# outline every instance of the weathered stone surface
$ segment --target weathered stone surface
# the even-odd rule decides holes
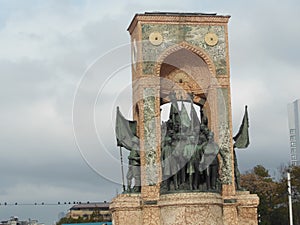
[[[143,209],[143,224],[156,225],[160,225],[160,212],[158,207],[156,206],[144,206]]]
[[[146,185],[155,185],[158,181],[158,170],[157,168],[158,166],[156,162],[157,160],[157,155],[156,151],[157,145],[156,124],[155,101],[155,90],[152,88],[146,88],[144,91],[144,131],[145,155],[146,159],[145,172],[146,177],[145,178]]]
[[[113,223],[116,225],[130,224],[135,225],[139,225],[143,224],[142,221],[142,210],[140,202],[141,201],[140,194],[123,194],[119,195],[111,202],[110,207],[113,217]]]
[[[162,195],[160,200],[159,205],[161,209],[161,225],[172,225],[187,224],[191,225],[200,224],[204,224],[217,225],[222,224],[222,198],[219,194],[209,193],[179,193],[173,194]]]
[[[232,176],[233,172],[232,163],[232,150],[230,144],[230,133],[228,125],[225,121],[224,123],[221,124],[219,128],[220,136],[219,147],[220,145],[220,153],[222,160],[221,182],[224,184],[232,184]]]
[[[258,224],[257,217],[257,207],[259,203],[259,199],[257,195],[255,194],[249,194],[249,192],[247,191],[238,191],[236,194],[237,200],[237,204],[238,204],[237,208],[239,225],[256,225]]]
[[[153,74],[154,70],[155,63],[160,54],[172,45],[181,43],[182,42],[186,42],[192,45],[199,47],[205,51],[213,60],[215,65],[217,74],[222,75],[227,74],[226,49],[225,30],[224,26],[217,25],[213,26],[209,25],[205,25],[199,26],[200,25],[180,24],[142,24],[142,37],[143,45],[142,43],[143,55],[143,70],[144,74]],[[163,43],[157,46],[153,45],[149,42],[149,35],[153,32],[159,32],[163,37]],[[218,38],[218,43],[214,46],[209,46],[205,41],[205,35],[208,33],[215,33]]]
[[[141,195],[137,194],[124,194],[120,195],[113,200],[110,206],[112,212],[114,224],[119,225],[131,224],[138,225],[183,225],[181,224],[196,225],[257,225],[257,213],[256,209],[258,204],[258,199],[257,195],[249,194],[249,192],[236,192],[238,193],[234,196],[224,198],[221,194],[213,193],[178,193],[161,195],[158,201],[143,201]]]

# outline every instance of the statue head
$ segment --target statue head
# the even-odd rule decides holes
[[[214,133],[210,131],[208,134],[208,140],[210,141],[214,141]]]
[[[190,142],[190,143],[194,143],[195,139],[195,136],[194,135],[190,135],[188,138]]]

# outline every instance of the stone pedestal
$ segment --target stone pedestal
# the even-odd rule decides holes
[[[112,212],[113,220],[115,225],[123,225],[127,224],[136,225],[183,225],[181,224],[193,225],[257,225],[257,206],[259,201],[257,195],[251,194],[248,192],[237,192],[235,196],[223,198],[220,194],[216,193],[190,192],[192,193],[178,193],[161,195],[158,201],[143,201],[140,194],[122,194],[113,199],[110,208]]]
[[[141,198],[140,194],[120,194],[111,202],[110,207],[113,217],[113,224],[118,225],[124,224],[124,225],[128,224],[133,225],[139,225],[143,224],[142,219],[142,209]]]
[[[256,225],[258,224],[257,219],[257,207],[259,203],[259,199],[257,195],[255,194],[249,194],[249,192],[248,191],[244,191],[242,192],[237,192],[237,196],[236,194],[237,200],[237,210],[239,222],[238,224]]]
[[[193,225],[198,224],[205,224],[209,225],[218,224],[223,224],[222,209],[222,198],[219,194],[211,193],[181,193],[177,194],[169,194],[161,196],[159,204],[161,213],[161,225],[176,225],[189,224]]]

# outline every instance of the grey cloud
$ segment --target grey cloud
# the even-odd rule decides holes
[[[0,147],[2,155],[2,161],[0,165],[1,181],[0,198],[12,201],[25,201],[77,200],[107,200],[115,195],[117,188],[120,192],[120,167],[118,149],[115,144],[114,131],[115,106],[120,105],[123,113],[130,118],[131,93],[126,90],[120,95],[119,91],[123,86],[130,87],[130,71],[126,69],[120,72],[109,82],[96,103],[98,89],[112,72],[109,68],[124,57],[130,63],[130,49],[107,60],[105,66],[96,67],[92,75],[97,84],[94,89],[84,89],[87,93],[79,108],[81,117],[77,121],[81,127],[84,140],[84,148],[76,149],[72,128],[72,104],[79,80],[96,58],[121,45],[129,42],[129,35],[126,30],[135,13],[141,13],[145,11],[207,11],[232,15],[229,25],[233,118],[234,134],[238,130],[243,114],[244,104],[248,104],[249,108],[251,144],[247,150],[237,150],[241,171],[249,169],[259,163],[273,169],[288,161],[289,155],[287,133],[286,104],[298,97],[298,77],[299,45],[289,39],[299,37],[299,30],[295,21],[300,21],[297,9],[298,3],[292,0],[284,1],[280,6],[272,1],[238,2],[231,1],[224,3],[191,1],[185,2],[180,1],[124,2],[111,1],[105,4],[91,1],[48,1],[41,3],[34,1],[26,2],[6,1],[6,8],[11,10],[10,17],[0,17],[1,30],[11,28],[18,29],[23,18],[33,23],[31,28],[20,33],[18,37],[23,39],[24,46],[39,43],[39,47],[27,52],[17,48],[10,49],[12,54],[0,60],[1,123],[4,127],[0,133]],[[68,208],[47,208],[46,212],[41,208],[20,208],[1,208],[1,216],[8,218],[13,211],[20,216],[36,218],[36,214],[41,213],[40,221],[50,224],[60,211],[64,211]],[[26,188],[26,194],[36,193],[36,199],[23,195],[22,186]],[[1,45],[16,46],[7,39]],[[43,32],[44,27],[48,28],[47,37]],[[128,153],[124,150],[124,160]],[[86,121],[92,122],[86,127]]]

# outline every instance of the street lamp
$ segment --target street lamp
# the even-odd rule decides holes
[[[290,225],[293,225],[293,220],[292,205],[292,196],[291,183],[290,172],[287,172],[287,177],[288,191],[289,207],[289,211]]]

